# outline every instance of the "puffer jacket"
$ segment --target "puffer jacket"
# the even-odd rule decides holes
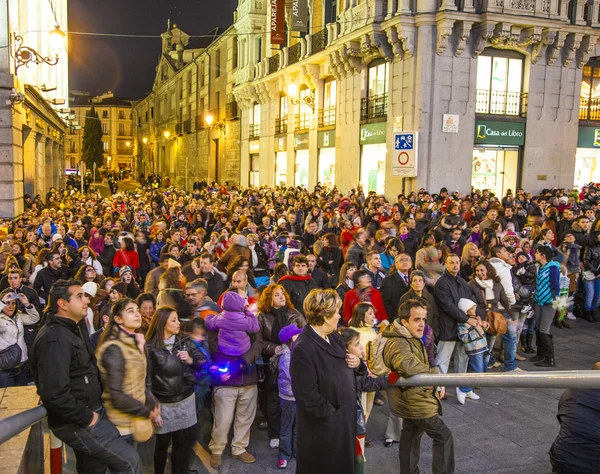
[[[191,395],[194,391],[192,370],[201,370],[206,358],[189,338],[177,338],[170,352],[166,347],[159,348],[146,343],[148,378],[151,384],[151,391],[158,401],[164,403],[174,403],[185,399]],[[187,368],[177,355],[177,351],[187,351],[194,362]]]
[[[388,368],[398,373],[400,377],[409,377],[419,374],[439,374],[438,367],[430,367],[425,347],[422,341],[412,336],[398,319],[383,332],[383,337],[388,338],[383,351],[383,361]],[[442,413],[442,407],[436,387],[400,387],[392,386],[390,390],[390,398],[389,402],[392,413],[400,418],[419,419],[429,418]]]

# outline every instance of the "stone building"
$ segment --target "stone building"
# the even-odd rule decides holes
[[[45,196],[51,187],[58,187],[64,184],[66,123],[57,111],[68,106],[68,58],[66,53],[64,32],[67,28],[67,0],[40,3],[21,0],[0,0],[0,56],[0,217],[15,217],[24,211],[24,194]]]
[[[236,54],[237,44],[233,28],[224,31],[216,30],[209,35],[193,40],[175,25],[169,25],[167,31],[162,34],[162,53],[157,67],[153,89],[141,100],[135,103],[133,108],[134,154],[138,162],[138,171],[147,175],[153,173],[169,177],[174,185],[190,189],[195,181],[227,181],[238,184],[240,180],[239,123],[236,106],[232,95],[234,71],[237,63]]]
[[[79,123],[79,127],[70,127],[67,142],[67,168],[74,170],[82,160],[82,148],[86,116],[93,105],[102,124],[103,155],[104,159],[103,166],[104,170],[122,170],[135,171],[134,168],[137,163],[133,160],[132,109],[132,101],[128,99],[115,97],[111,91],[94,97],[86,92],[71,91],[69,101],[71,114],[75,115],[75,121]]]
[[[392,199],[404,188],[408,191],[424,187],[435,193],[443,186],[464,192],[477,188],[488,188],[498,193],[521,187],[534,191],[555,186],[573,187],[576,153],[595,158],[600,142],[600,118],[594,84],[589,83],[588,96],[580,99],[584,70],[589,80],[600,69],[591,57],[600,56],[597,46],[600,0],[315,0],[309,3],[309,25],[307,34],[287,31],[284,46],[270,44],[271,2],[260,0],[239,0],[235,26],[239,34],[239,62],[234,93],[241,109],[241,184],[279,184],[313,186],[318,182],[347,189],[357,182]],[[591,143],[581,137],[580,119],[592,122],[582,134],[593,138]],[[286,27],[293,22],[287,1]],[[250,41],[243,38],[254,33]]]

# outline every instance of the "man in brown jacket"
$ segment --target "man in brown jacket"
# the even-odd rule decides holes
[[[443,389],[439,393],[436,387],[403,387],[391,386],[389,392],[391,396],[389,401],[391,413],[404,420],[400,438],[400,474],[409,474],[418,472],[421,436],[424,432],[433,439],[432,468],[433,474],[451,474],[455,472],[455,464],[453,438],[451,431],[441,420],[442,408],[440,399],[443,395]],[[426,350],[422,340],[427,314],[427,305],[416,299],[409,299],[400,306],[397,319],[383,332],[383,337],[388,338],[383,351],[383,361],[392,372],[390,376],[390,384],[394,383],[398,377],[409,377],[419,374],[438,374],[438,368],[429,366]]]

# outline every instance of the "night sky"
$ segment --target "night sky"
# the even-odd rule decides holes
[[[138,99],[151,90],[161,46],[159,35],[166,30],[168,18],[189,35],[205,35],[216,27],[226,28],[233,23],[233,12],[237,5],[237,0],[68,0],[68,31],[81,32],[157,36],[157,38],[130,38],[69,35],[69,78],[71,90],[92,92],[112,90],[117,96]]]

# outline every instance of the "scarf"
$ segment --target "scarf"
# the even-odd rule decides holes
[[[274,318],[273,324],[271,332],[271,337],[274,343],[275,342],[281,343],[279,339],[279,333],[283,327],[288,326],[288,307],[284,306],[280,308],[271,308],[271,313],[273,314]]]
[[[164,347],[171,353],[175,342],[175,335],[173,335],[167,339],[164,340]]]
[[[486,280],[481,280],[480,278],[476,277],[475,279],[479,286],[483,288],[485,292],[485,297],[487,301],[493,300],[495,299],[495,295],[493,291],[493,286],[494,282],[490,279]]]

